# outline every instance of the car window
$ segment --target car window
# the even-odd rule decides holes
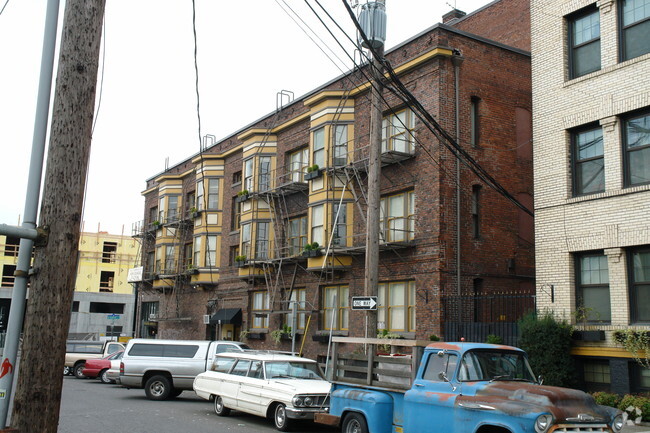
[[[109,354],[115,353],[116,352],[122,350],[122,346],[118,344],[109,344],[108,351]]]
[[[129,351],[129,356],[149,356],[156,357],[158,356],[184,358],[193,358],[198,350],[199,346],[197,345],[158,344],[143,344],[135,343]]]
[[[431,354],[428,359],[426,368],[423,375],[423,379],[436,382],[441,382],[445,380],[444,377],[451,380],[456,367],[458,358],[456,354],[448,354],[450,353],[440,352]]]
[[[260,379],[264,378],[263,377],[263,363],[260,361],[256,361],[252,363],[250,370],[248,374],[248,377]]]
[[[123,351],[119,351],[121,352],[114,353],[108,356],[108,359],[113,360],[118,360],[122,358],[124,353]]]
[[[267,379],[281,378],[300,379],[323,379],[322,375],[318,366],[316,363],[300,362],[279,361],[277,362],[266,362],[266,375]]]
[[[212,367],[212,371],[224,373],[228,373],[233,365],[237,359],[231,358],[217,357],[213,363]]]
[[[231,369],[231,374],[241,376],[246,376],[248,372],[251,362],[252,361],[248,360],[239,359],[232,370]]]

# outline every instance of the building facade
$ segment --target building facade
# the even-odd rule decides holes
[[[103,339],[133,336],[135,298],[133,285],[127,282],[128,270],[133,267],[137,260],[139,243],[130,236],[114,235],[99,231],[96,233],[82,232],[80,236],[78,269],[76,279],[69,333],[71,339],[82,338]],[[14,282],[14,274],[18,258],[19,238],[0,236],[0,263],[2,274],[0,293],[0,332],[6,331],[6,327]]]
[[[618,331],[629,329],[646,332],[650,323],[650,192],[650,3],[646,0],[549,0],[533,0],[531,4],[534,130],[536,277],[539,308],[550,310],[572,322],[578,329],[574,351],[582,387],[591,390],[605,390],[621,393],[650,391],[650,370],[641,367],[614,337]]]
[[[351,308],[352,298],[375,293],[364,291],[370,110],[369,72],[363,67],[333,80],[146,181],[144,220],[134,225],[134,235],[142,244],[143,278],[138,284],[138,335],[167,338],[246,338],[253,347],[289,350],[288,327],[298,331],[298,344],[306,355],[314,358],[326,351],[329,335],[365,336],[366,312]],[[511,324],[517,319],[515,311],[491,312],[475,302],[476,296],[503,292],[532,294],[534,287],[533,219],[455,158],[447,140],[409,103],[385,89],[382,104],[380,243],[378,329],[410,339],[427,339],[433,334],[451,341],[477,331],[459,324],[485,322]],[[528,1],[498,0],[471,14],[452,11],[439,23],[385,54],[404,86],[462,148],[520,203],[532,207],[532,168],[530,70]]]

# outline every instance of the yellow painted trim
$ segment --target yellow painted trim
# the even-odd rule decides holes
[[[259,135],[264,136],[272,133],[272,129],[257,128],[253,128],[244,132],[238,136],[237,137],[238,140],[245,141],[250,138],[254,136],[258,136]]]
[[[159,183],[163,181],[164,180],[181,180],[185,177],[192,173],[194,171],[194,167],[178,175],[164,174],[155,179],[154,180]]]
[[[571,348],[571,355],[578,356],[601,357],[626,358],[633,358],[630,352],[622,348],[612,347],[583,346],[582,346],[575,346]],[[643,353],[639,355],[644,356]]]
[[[293,125],[302,121],[310,118],[310,114],[311,113],[307,112],[292,119],[272,129],[272,133],[277,133]]]
[[[347,91],[339,90],[336,91],[332,90],[327,90],[319,93],[312,97],[305,100],[304,103],[305,106],[312,106],[324,99],[339,99],[345,96]]]
[[[142,191],[141,194],[143,196],[144,196],[150,193],[154,192],[158,190],[158,187],[156,186],[146,190]]]

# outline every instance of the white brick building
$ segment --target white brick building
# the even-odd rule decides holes
[[[536,248],[537,289],[539,310],[549,309],[573,322],[581,331],[605,331],[583,334],[574,351],[583,387],[592,390],[606,390],[620,393],[650,391],[650,370],[641,368],[612,337],[613,330],[631,328],[650,331],[650,0],[531,0],[533,89]]]

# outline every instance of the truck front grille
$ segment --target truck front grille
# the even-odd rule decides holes
[[[610,433],[611,431],[609,427],[605,424],[559,424],[550,430],[550,432],[555,433],[563,432],[572,433],[582,433],[593,432]]]

